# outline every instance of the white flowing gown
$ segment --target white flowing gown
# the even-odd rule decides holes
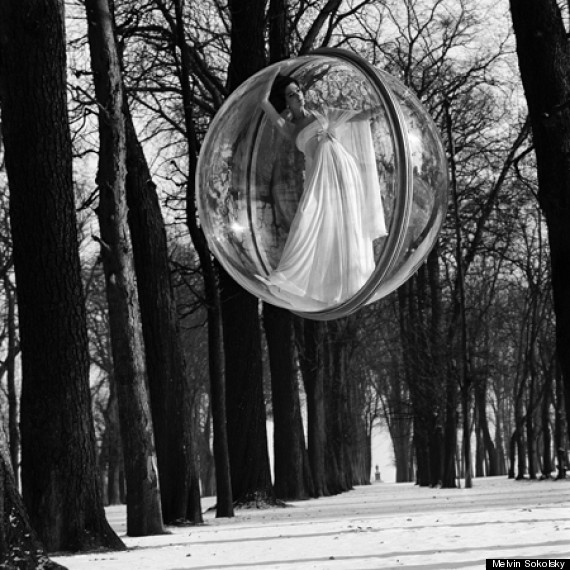
[[[301,310],[317,310],[346,300],[360,289],[369,278],[375,267],[373,245],[373,239],[387,234],[385,224],[369,120],[356,120],[356,111],[329,109],[321,113],[314,112],[315,119],[297,134],[296,145],[305,156],[305,175],[304,190],[278,265],[264,280],[274,295]]]

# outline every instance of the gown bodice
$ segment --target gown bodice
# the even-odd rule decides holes
[[[317,148],[323,137],[332,138],[335,134],[335,129],[327,117],[315,111],[313,113],[315,119],[300,130],[296,137],[296,147],[305,155],[305,159],[309,161],[307,168],[312,163]]]
[[[297,135],[296,140],[296,145],[301,152],[307,152],[307,146],[313,139],[316,144],[324,135],[335,136],[335,129],[330,120],[319,112],[313,111],[312,114],[314,115],[315,119],[302,128]]]

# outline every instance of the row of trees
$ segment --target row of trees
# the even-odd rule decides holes
[[[217,2],[87,0],[65,6],[57,0],[9,1],[1,5],[0,83],[5,164],[9,183],[9,217],[3,217],[2,261],[9,440],[3,455],[3,521],[18,511],[23,522],[18,537],[4,524],[0,544],[4,558],[32,566],[46,560],[40,542],[50,551],[124,546],[105,521],[102,501],[127,501],[127,531],[131,536],[164,532],[164,523],[201,522],[200,489],[217,493],[217,516],[232,516],[235,505],[268,503],[341,492],[369,481],[371,428],[380,416],[385,420],[394,446],[397,480],[454,487],[461,475],[469,487],[472,475],[564,476],[566,441],[564,381],[569,377],[561,352],[567,335],[564,214],[564,182],[540,179],[542,153],[536,152],[544,220],[537,206],[534,144],[565,144],[551,133],[565,132],[564,60],[545,65],[561,52],[548,45],[566,42],[562,14],[553,2],[542,0],[541,17],[518,14],[527,1],[512,9],[521,60],[537,66],[523,73],[526,93],[537,98],[527,122],[512,61],[506,13],[491,42],[481,8],[470,1],[372,2],[257,0]],[[194,199],[196,158],[209,121],[230,91],[267,64],[322,45],[348,47],[400,78],[417,93],[440,127],[448,149],[451,185],[449,215],[437,245],[413,278],[388,298],[367,307],[355,317],[324,323],[301,319],[284,310],[263,304],[241,289],[211,257],[197,219]],[[22,372],[19,451],[15,362],[20,351]],[[274,423],[274,477],[270,470],[266,425],[267,409]],[[91,412],[90,371],[97,371],[95,421]],[[544,46],[525,48],[538,35],[525,26],[538,26]],[[29,521],[16,491],[20,465],[23,498]],[[35,541],[23,557],[21,547],[25,533]],[[546,166],[557,173],[564,157],[553,163]],[[98,157],[95,187],[91,155]],[[84,250],[79,251],[77,211]],[[537,142],[537,128],[548,132]],[[548,84],[556,95],[541,93]]]

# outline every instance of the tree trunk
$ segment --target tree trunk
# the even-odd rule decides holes
[[[123,453],[120,430],[119,414],[115,382],[113,377],[109,377],[110,390],[106,418],[106,426],[105,435],[108,442],[107,469],[107,500],[109,505],[117,505],[124,503],[124,497],[121,491],[124,471]]]
[[[526,473],[526,451],[524,443],[523,431],[524,427],[524,418],[522,417],[521,412],[515,412],[515,417],[516,427],[511,439],[512,452],[511,450],[513,467],[514,469],[514,457],[515,451],[517,458],[517,468],[516,479],[518,480],[523,479]]]
[[[8,446],[3,435],[0,431],[0,567],[9,570],[35,570],[39,568],[47,570],[65,570],[64,567],[50,560],[47,556],[43,546],[31,526],[22,500],[17,490],[13,472],[10,463]]]
[[[352,478],[351,485],[365,485],[370,483],[371,477],[371,437],[368,437],[366,422],[364,415],[365,404],[364,401],[364,390],[360,384],[356,380],[355,375],[347,375],[347,419],[351,427],[352,438],[349,448]]]
[[[457,483],[456,458],[457,452],[457,429],[458,425],[457,412],[457,404],[458,388],[452,371],[447,371],[446,394],[446,407],[444,431],[444,458],[442,484],[442,488],[457,488]]]
[[[502,401],[498,398],[497,405],[497,409],[495,423],[495,431],[496,435],[495,438],[497,462],[497,471],[496,475],[505,475],[507,472],[504,445],[504,426]]]
[[[302,423],[295,356],[293,318],[290,312],[264,303],[263,320],[267,341],[271,377],[274,429],[274,485],[276,498],[287,500],[303,499],[312,494],[312,482],[310,478],[310,470],[305,469],[308,460]],[[308,472],[309,480],[304,478]]]
[[[220,278],[222,289],[223,330],[226,361],[226,398],[228,441],[234,502],[240,505],[266,502],[275,504],[275,497],[271,479],[268,451],[266,424],[265,399],[262,378],[260,327],[258,311],[258,300],[244,290],[220,268]]]
[[[167,524],[182,521],[202,523],[199,483],[196,465],[192,426],[192,413],[191,390],[186,375],[185,361],[180,338],[177,309],[171,282],[166,233],[156,189],[125,100],[127,159],[126,194],[129,211],[128,220],[133,242],[133,249],[146,358],[146,363],[159,476],[161,484],[161,498],[163,518]]]
[[[472,488],[472,469],[471,446],[471,432],[470,413],[471,409],[470,402],[470,382],[467,376],[464,376],[465,380],[461,390],[462,398],[462,412],[463,416],[462,429],[463,440],[462,442],[464,457],[464,466],[465,488]]]
[[[570,52],[568,48],[568,38],[560,8],[555,0],[511,0],[510,5],[517,46],[518,61],[530,116],[537,167],[539,188],[538,199],[547,221],[549,239],[554,307],[556,318],[556,339],[557,355],[565,388],[565,400],[566,416],[570,416],[570,306],[570,233],[567,228],[570,214],[570,107],[567,103],[570,99]]]
[[[516,449],[516,445],[517,441],[516,440],[518,436],[518,432],[515,430],[511,436],[509,440],[509,460],[508,479],[515,479],[515,471]]]
[[[269,58],[271,63],[283,60],[290,56],[289,46],[290,42],[288,26],[288,12],[289,8],[288,4],[288,0],[270,0],[267,17],[269,21]]]
[[[216,494],[214,458],[210,446],[212,435],[212,424],[211,403],[208,403],[206,413],[206,418],[204,422],[204,429],[199,431],[198,441],[200,476],[202,492],[202,496],[213,496]]]
[[[543,456],[542,467],[542,478],[550,478],[553,469],[552,458],[552,439],[550,423],[550,409],[552,401],[552,375],[551,370],[545,370],[545,375],[541,411],[542,445],[542,452]]]
[[[463,436],[462,447],[464,455],[464,467],[465,487],[470,489],[472,485],[471,476],[471,442],[470,419],[470,395],[471,389],[469,345],[468,341],[465,290],[465,269],[462,254],[463,249],[461,229],[459,192],[456,173],[455,144],[452,129],[451,115],[448,102],[444,105],[449,148],[452,196],[455,236],[455,251],[456,271],[454,299],[460,327],[459,352],[458,358],[459,362],[458,370],[460,379],[461,401],[463,416]]]
[[[414,478],[410,458],[413,454],[412,442],[412,415],[410,411],[409,393],[401,377],[399,360],[393,357],[391,380],[388,392],[382,400],[383,414],[388,427],[394,453],[394,460],[396,471],[395,482],[411,482]]]
[[[421,420],[418,414],[414,414],[414,431],[413,442],[415,450],[416,460],[416,476],[415,483],[420,486],[430,486],[431,482],[429,448],[428,433],[426,429],[425,421]]]
[[[99,188],[99,205],[97,209],[101,234],[100,240],[109,310],[111,340],[125,458],[127,486],[127,535],[142,536],[164,532],[150,412],[147,393],[143,343],[130,237],[127,225],[127,212],[125,190],[126,164],[126,140],[123,111],[122,82],[109,9],[108,0],[86,0],[88,32],[96,95],[100,107],[99,118],[99,132],[100,142],[97,181]]]
[[[364,467],[364,472],[367,477],[365,484],[371,483],[372,463],[372,429],[366,433],[365,444],[365,448],[364,452],[365,454],[364,458],[365,462]]]
[[[525,421],[526,438],[528,462],[528,474],[530,479],[537,479],[536,462],[536,432],[534,422],[535,396],[535,380],[534,373],[531,377],[529,387],[529,391]]]
[[[267,445],[266,420],[261,361],[261,345],[260,326],[257,299],[242,289],[221,267],[219,273],[221,289],[223,333],[226,361],[226,394],[228,441],[234,502],[245,503],[264,501],[276,502],[271,480]],[[228,88],[231,92],[245,80],[265,65],[264,23],[265,13],[265,0],[231,0],[229,4],[232,28],[231,33],[231,55],[228,73]]]
[[[434,429],[431,442],[432,466],[432,485],[442,486],[446,448],[445,444],[445,414],[443,413],[446,381],[445,345],[443,331],[443,313],[442,286],[440,277],[439,256],[439,244],[438,242],[429,254],[425,265],[429,290],[429,311],[431,318],[429,325],[429,333],[426,340],[430,377],[432,382],[434,406],[433,415]]]
[[[489,476],[493,476],[498,475],[497,454],[496,449],[490,434],[487,416],[487,382],[486,378],[480,378],[475,384],[475,402],[477,417],[477,424],[480,431],[480,435],[483,458],[488,457],[488,470],[485,474]]]
[[[527,468],[526,457],[526,451],[523,432],[522,427],[518,431],[517,436],[515,440],[516,444],[517,458],[517,480],[523,479],[526,473]]]
[[[221,302],[217,273],[202,230],[198,227],[195,197],[195,180],[198,150],[192,112],[191,73],[189,49],[186,43],[183,15],[183,0],[174,0],[175,16],[173,31],[180,54],[180,81],[184,110],[184,119],[188,144],[188,173],[186,193],[186,220],[193,243],[200,260],[203,275],[208,319],[208,359],[213,428],[213,444],[215,464],[217,502],[216,517],[234,517],[226,416],[226,396],[225,357],[223,345]]]
[[[567,466],[566,463],[566,437],[564,405],[564,399],[563,394],[564,388],[559,366],[556,366],[555,378],[556,386],[555,421],[555,434],[554,432],[557,466],[557,479],[565,479]]]
[[[398,304],[402,360],[410,395],[411,408],[414,416],[414,446],[417,456],[417,484],[434,486],[442,484],[443,456],[443,444],[441,402],[442,366],[440,295],[435,290],[440,288],[435,277],[437,257],[433,254],[429,259],[429,263],[421,267],[411,280],[398,289]]]
[[[223,338],[221,304],[221,299],[213,263],[205,246],[200,249],[208,310],[208,337],[210,389],[213,429],[213,446],[215,465],[217,504],[216,517],[233,517],[234,513],[227,425],[225,358],[223,347]],[[189,196],[187,201],[194,198]],[[199,232],[196,227],[195,234]],[[201,238],[204,241],[203,234]]]
[[[266,0],[229,0],[232,27],[231,32],[231,57],[228,72],[228,91],[233,91],[244,81],[266,65],[265,50],[265,8]]]
[[[8,407],[8,423],[9,445],[10,456],[16,489],[19,490],[20,436],[18,410],[18,399],[16,385],[15,363],[17,354],[16,341],[17,332],[16,313],[16,305],[15,292],[8,276],[4,278],[4,289],[8,304],[7,326],[8,346],[6,357],[7,391]]]
[[[495,476],[501,474],[499,471],[497,450],[490,434],[488,422],[486,415],[480,422],[482,433],[485,452],[488,459],[488,469],[486,473],[487,476]]]
[[[413,473],[410,467],[410,455],[411,455],[409,434],[403,434],[400,436],[393,436],[392,439],[394,454],[396,471],[395,480],[397,483],[402,482],[409,482],[413,481]]]
[[[22,356],[21,434],[22,440],[22,483],[26,506],[33,526],[48,550],[74,550],[125,547],[105,520],[96,463],[95,442],[89,387],[89,360],[84,295],[81,281],[72,175],[71,142],[67,118],[65,28],[63,2],[56,0],[39,0],[32,2],[13,0],[0,3],[2,125],[10,193],[10,211],[14,261],[18,293],[18,309]]]
[[[482,435],[477,415],[475,417],[475,441],[476,445],[475,454],[475,477],[481,477],[485,476],[485,453]]]
[[[325,464],[326,434],[324,395],[323,329],[324,325],[320,322],[298,318],[296,322],[296,334],[300,351],[299,360],[302,372],[307,401],[308,454],[314,488],[314,493],[316,497],[329,495]]]
[[[346,318],[327,322],[327,340],[325,346],[327,364],[325,370],[325,380],[324,387],[327,437],[326,442],[327,446],[326,452],[327,485],[330,492],[334,494],[343,492],[351,489],[353,478],[350,448],[353,440],[353,433],[349,418],[347,407],[348,396],[346,366],[346,348],[343,338],[344,329],[347,325]]]

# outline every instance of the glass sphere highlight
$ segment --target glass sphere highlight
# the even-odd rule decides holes
[[[307,318],[326,320],[345,316],[395,290],[411,276],[433,247],[444,219],[447,202],[447,168],[445,152],[436,127],[419,101],[402,83],[348,51],[327,48],[262,69],[234,91],[214,117],[201,148],[196,175],[197,206],[201,225],[213,254],[239,284],[264,301],[291,310]],[[273,82],[277,66],[280,75],[297,80],[293,91],[301,91],[305,110],[299,115],[294,103],[280,113],[287,124],[296,124],[293,137],[284,136],[262,109],[261,102]]]

